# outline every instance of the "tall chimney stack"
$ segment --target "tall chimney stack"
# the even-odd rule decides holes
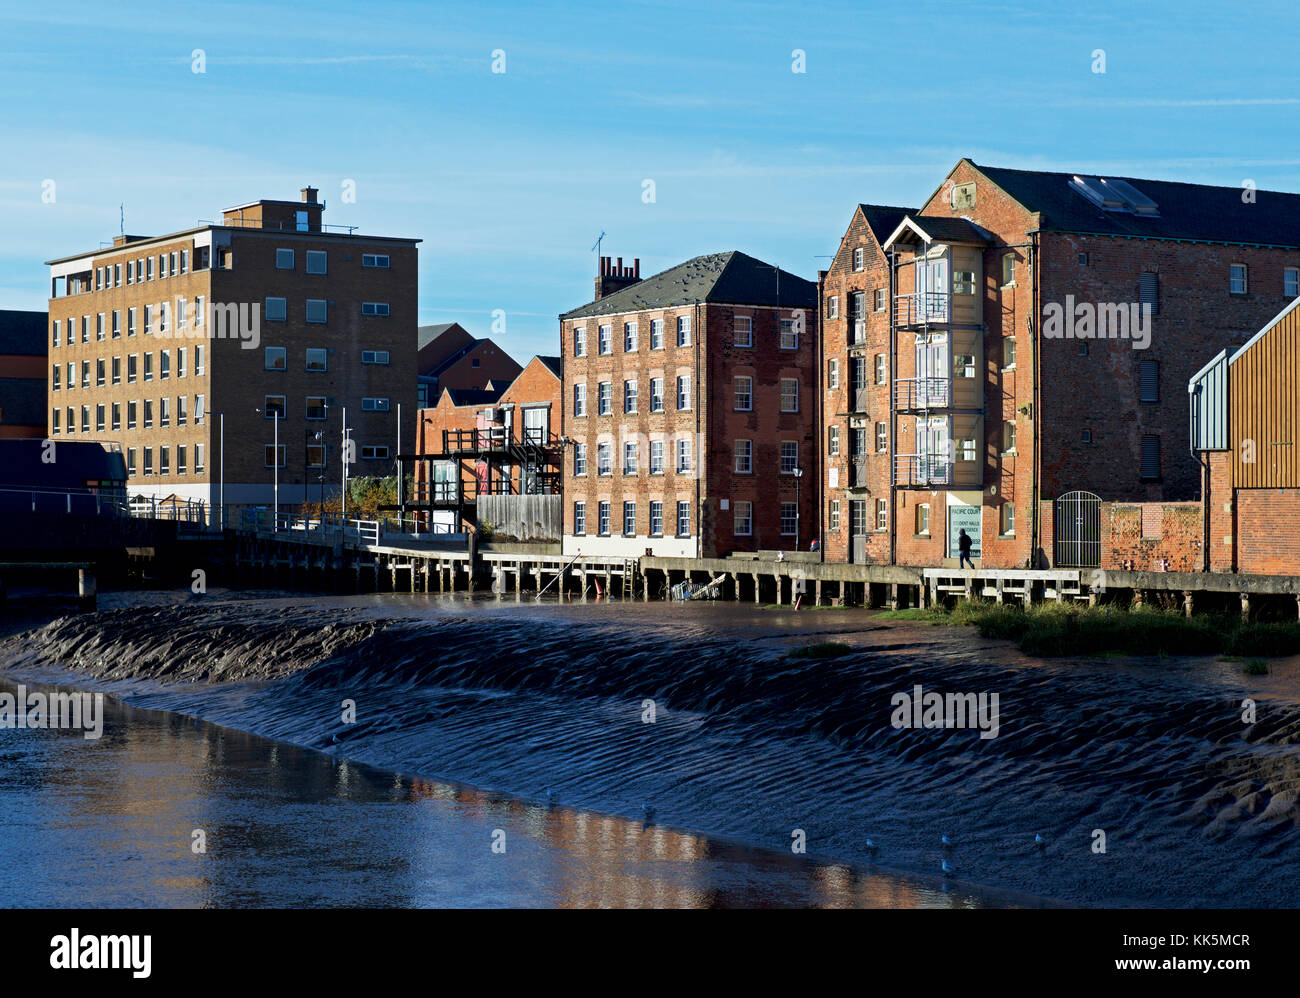
[[[317,203],[318,189],[309,186],[301,189],[301,202],[313,204]]]
[[[618,257],[616,261],[610,257],[601,256],[599,267],[599,274],[595,280],[595,299],[597,300],[640,282],[639,258],[634,259],[632,266],[624,266],[622,257]]]

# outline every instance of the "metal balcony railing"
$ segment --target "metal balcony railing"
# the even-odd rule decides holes
[[[947,322],[949,317],[950,294],[946,292],[928,291],[897,294],[894,298],[894,314],[896,326],[911,326],[931,322]]]
[[[896,482],[901,486],[947,485],[952,482],[952,463],[942,456],[925,454],[896,454],[895,459]]]
[[[915,377],[896,379],[894,385],[894,404],[896,409],[911,410],[933,408],[944,408],[950,405],[951,391],[951,379],[946,377]]]

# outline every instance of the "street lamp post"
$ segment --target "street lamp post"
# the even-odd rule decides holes
[[[279,459],[278,426],[280,419],[280,410],[279,407],[267,410],[259,409],[254,410],[263,416],[270,415],[274,418],[273,470],[273,531],[278,529],[278,479]]]
[[[803,469],[797,466],[794,471],[794,475],[796,482],[796,518],[795,551],[800,550],[801,514],[801,480],[803,473]]]

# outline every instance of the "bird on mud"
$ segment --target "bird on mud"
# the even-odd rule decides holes
[[[950,878],[954,876],[956,872],[956,868],[949,864],[946,858],[941,860],[941,867],[944,878]]]
[[[1046,841],[1041,834],[1036,833],[1035,838],[1035,845],[1040,850],[1045,849]]]
[[[945,850],[949,850],[953,848],[953,843],[947,834],[943,834],[941,837],[941,842]]]
[[[653,822],[656,814],[656,809],[647,803],[643,803],[642,807],[645,823],[649,824]]]
[[[865,848],[867,853],[873,860],[878,852],[878,847],[871,838],[867,838],[865,842]]]

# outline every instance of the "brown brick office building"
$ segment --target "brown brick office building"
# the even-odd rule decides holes
[[[120,442],[127,457],[130,494],[218,502],[222,462],[220,414],[224,414],[224,493],[227,506],[270,505],[278,455],[280,504],[283,509],[338,490],[343,470],[344,409],[352,454],[348,476],[392,474],[396,452],[398,404],[402,404],[405,440],[415,426],[418,240],[371,236],[322,224],[323,205],[313,188],[304,188],[299,202],[263,200],[225,210],[222,220],[160,237],[118,236],[108,248],[51,260],[49,428],[50,435]],[[274,451],[277,412],[279,452]]]
[[[562,433],[568,440],[564,457],[564,552],[598,555],[722,556],[734,551],[806,548],[816,535],[814,485],[818,475],[814,389],[816,285],[735,251],[697,257],[642,281],[637,263],[630,269],[603,259],[595,300],[560,317],[563,360]]]
[[[1300,196],[1189,184],[983,167],[963,159],[922,207],[884,232],[899,209],[863,206],[856,213],[821,286],[822,452],[841,451],[819,482],[827,559],[869,563],[956,564],[956,529],[964,526],[976,539],[976,563],[989,567],[1097,563],[1102,501],[1175,502],[1197,498],[1199,467],[1187,448],[1188,403],[1184,386],[1209,353],[1227,343],[1240,344],[1300,292]]]

